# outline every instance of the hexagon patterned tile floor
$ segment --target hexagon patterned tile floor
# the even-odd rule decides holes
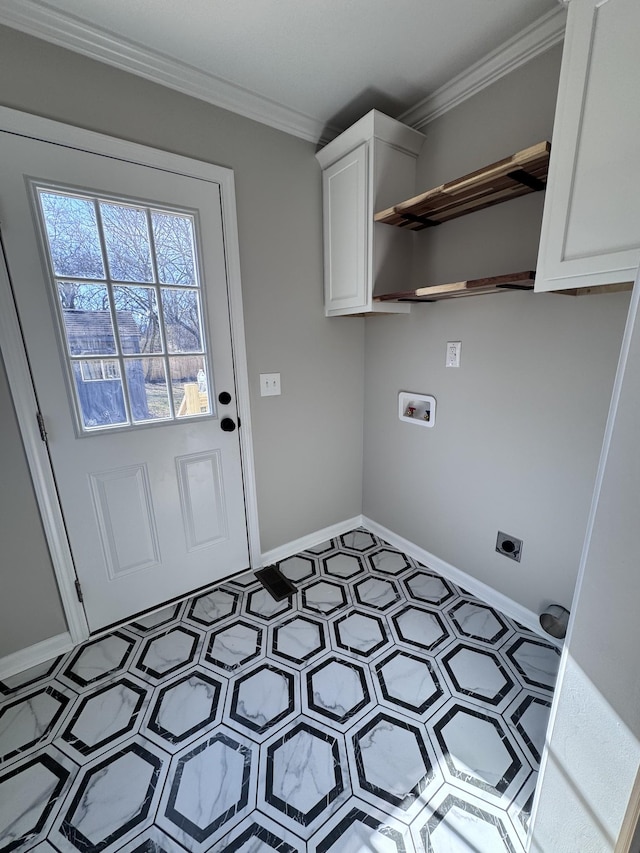
[[[280,853],[523,853],[559,656],[556,648],[365,530],[355,530],[281,562],[279,567],[298,589],[290,601],[275,602],[250,573],[181,604],[168,606],[0,685],[0,853],[174,853],[197,852]]]

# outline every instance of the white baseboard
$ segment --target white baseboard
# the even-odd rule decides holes
[[[267,566],[283,560],[300,552],[316,546],[330,539],[362,526],[364,518],[360,515],[320,530],[278,547],[262,554],[262,565]]]
[[[361,525],[393,546],[443,577],[462,587],[483,601],[543,638],[548,643],[561,647],[562,643],[547,635],[542,629],[536,614],[488,585],[446,562],[363,515]]]
[[[0,659],[0,681],[23,671],[52,659],[71,650],[74,646],[69,632],[65,632],[8,655]]]

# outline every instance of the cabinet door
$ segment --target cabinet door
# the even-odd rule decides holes
[[[571,0],[568,19],[548,181],[537,271],[536,290],[544,291],[633,281],[640,258],[640,170],[638,166],[638,152],[640,144],[640,110],[637,93],[640,65],[637,37],[640,30],[640,2],[636,0]]]
[[[364,308],[368,305],[367,292],[369,257],[369,191],[367,179],[368,143],[363,143],[323,171],[324,227],[325,276],[325,312],[329,315],[341,312],[346,309]]]

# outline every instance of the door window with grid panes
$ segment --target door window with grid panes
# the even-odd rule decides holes
[[[195,217],[186,212],[50,187],[36,186],[37,207],[45,239],[52,285],[75,404],[77,423],[82,433],[214,415],[213,392],[206,349],[203,297],[198,270]]]

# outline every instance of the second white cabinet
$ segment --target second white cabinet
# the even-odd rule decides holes
[[[383,293],[398,289],[398,283],[406,280],[411,262],[412,246],[410,233],[388,228],[373,221],[374,211],[414,192],[416,159],[424,139],[422,134],[374,109],[316,154],[323,171],[323,198],[325,313],[329,316],[375,313],[404,313],[410,310],[409,305],[377,303],[373,301],[374,292]]]
[[[632,0],[570,0],[548,179],[535,287],[538,292],[632,282],[640,260],[640,172],[637,155],[640,148],[640,109],[637,90],[640,73],[640,53],[637,42],[640,31],[640,1]]]

